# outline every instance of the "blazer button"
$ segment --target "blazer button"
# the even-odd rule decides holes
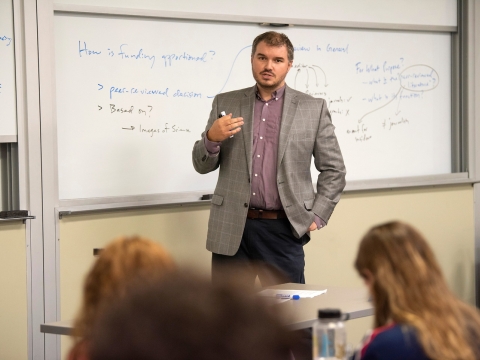
[[[205,154],[202,158],[202,161],[205,161],[207,157]]]
[[[244,207],[248,207],[248,203],[244,203]]]

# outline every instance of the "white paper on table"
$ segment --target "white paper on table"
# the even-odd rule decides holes
[[[327,289],[323,290],[293,290],[271,289],[266,289],[259,292],[258,295],[262,296],[278,298],[283,299],[289,299],[294,295],[298,295],[302,298],[312,298],[327,292]]]

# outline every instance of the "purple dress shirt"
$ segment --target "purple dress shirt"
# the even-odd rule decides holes
[[[282,210],[283,208],[280,198],[277,185],[277,158],[281,119],[283,110],[285,85],[272,93],[271,99],[267,100],[262,99],[257,89],[256,96],[254,107],[253,130],[252,165],[250,208],[269,210]],[[221,142],[213,142],[204,137],[204,143],[208,152],[209,156],[219,156]],[[325,226],[325,222],[315,214],[315,222],[318,229]]]

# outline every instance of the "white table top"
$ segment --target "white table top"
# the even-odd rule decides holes
[[[368,291],[364,288],[328,287],[319,285],[287,283],[271,287],[269,288],[288,290],[322,290],[327,289],[327,292],[313,298],[302,298],[298,300],[291,300],[273,305],[286,315],[285,322],[288,328],[292,330],[296,330],[311,327],[317,318],[318,309],[327,308],[334,308],[339,309],[344,313],[348,313],[351,319],[359,318],[373,315],[373,305],[368,299]],[[43,324],[40,327],[40,331],[44,333],[63,335],[70,335],[72,328],[72,320],[61,321]]]

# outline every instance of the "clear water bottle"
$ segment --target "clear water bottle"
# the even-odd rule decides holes
[[[320,309],[318,312],[318,320],[314,323],[313,330],[313,360],[331,360],[340,359],[345,360],[347,357],[347,351],[346,334],[344,321],[348,320],[348,314],[342,315],[341,311],[337,309]]]

